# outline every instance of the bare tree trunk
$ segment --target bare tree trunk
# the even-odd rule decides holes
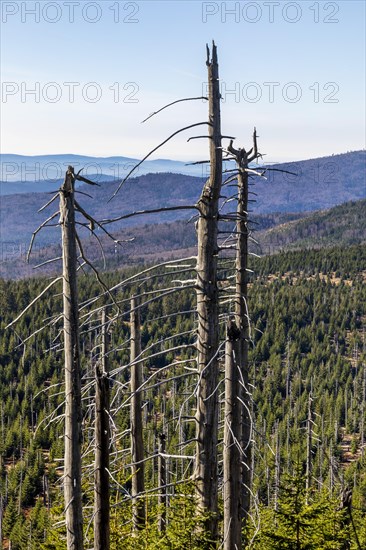
[[[248,225],[248,174],[240,169],[238,176],[238,186],[237,225],[236,280],[236,291],[235,310],[237,327],[240,327],[240,333],[239,356],[237,361],[237,365],[241,372],[243,386],[240,394],[242,402],[241,413],[242,411],[242,423],[241,444],[243,453],[242,462],[242,480],[243,486],[242,505],[243,520],[245,524],[249,516],[250,506],[251,474],[251,424],[250,411],[251,407],[249,389],[249,370],[248,353],[249,331],[248,294],[248,282],[247,278],[248,260],[248,240],[249,236]]]
[[[306,479],[306,504],[308,503],[309,493],[311,482],[313,466],[311,455],[312,442],[313,436],[313,414],[312,405],[313,399],[311,391],[309,394],[308,409],[308,417],[306,423],[306,471],[305,475]]]
[[[205,185],[198,204],[200,214],[197,225],[198,241],[197,273],[198,353],[198,367],[200,375],[197,402],[196,422],[197,420],[196,443],[195,480],[198,511],[209,515],[204,527],[214,541],[217,536],[217,450],[218,428],[218,399],[216,390],[218,379],[218,362],[217,358],[219,338],[218,309],[217,262],[218,250],[218,209],[222,178],[222,162],[220,112],[220,96],[216,47],[213,43],[212,60],[207,58],[209,91],[210,176]]]
[[[280,485],[280,452],[279,429],[279,422],[277,421],[275,425],[275,462],[274,485],[274,508],[275,512],[278,512],[278,501]]]
[[[232,320],[228,325],[225,355],[225,405],[223,457],[224,467],[224,550],[241,550],[241,527],[242,521],[241,498],[241,451],[240,447],[241,431],[241,410],[239,398],[240,392],[240,374],[237,363],[240,345],[240,331]]]
[[[138,495],[144,493],[144,454],[142,420],[142,401],[140,388],[142,384],[142,363],[132,364],[131,371],[131,408],[130,412],[131,424],[131,444],[132,468],[132,487],[133,509],[133,526],[135,530],[144,528],[145,524],[145,504],[143,498],[134,498]],[[139,310],[135,309],[137,304],[135,299],[131,298],[131,314],[130,318],[131,328],[131,342],[130,359],[132,363],[141,354],[141,335]]]
[[[67,541],[67,550],[83,550],[83,527],[81,481],[81,424],[82,420],[81,401],[81,385],[79,336],[76,239],[74,198],[74,173],[73,168],[69,166],[60,193],[60,222],[62,230],[63,286],[64,347],[65,367],[65,446],[64,489]]]
[[[242,504],[244,525],[248,519],[250,510],[251,480],[251,469],[252,465],[251,456],[251,419],[250,415],[251,405],[251,397],[249,391],[249,374],[248,345],[250,336],[249,331],[248,292],[248,241],[249,237],[248,218],[248,174],[246,170],[250,162],[258,158],[256,130],[254,130],[253,139],[253,148],[247,153],[244,148],[238,149],[234,148],[231,140],[228,150],[235,158],[238,170],[238,196],[236,230],[237,234],[236,257],[236,282],[235,315],[236,324],[240,331],[239,352],[236,366],[241,370],[242,382],[242,388],[240,394],[242,405],[241,409],[242,419],[241,447],[243,452],[242,465],[242,481],[243,485]]]
[[[110,436],[109,413],[109,384],[107,358],[108,344],[108,338],[106,322],[106,314],[105,309],[102,312],[102,331],[101,354],[101,361],[96,364],[96,368],[95,376],[96,382],[95,405],[95,459],[94,482],[94,550],[109,550],[110,546],[110,513],[109,490],[109,454]]]
[[[165,443],[166,437],[164,433],[159,434],[159,446],[158,469],[158,476],[159,498],[158,496],[159,511],[158,528],[161,533],[165,532],[166,526],[166,512],[167,498],[165,494],[167,490],[165,486],[167,482],[166,479],[166,459],[163,455],[165,454]]]

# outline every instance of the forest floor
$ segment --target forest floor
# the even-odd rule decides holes
[[[358,443],[356,448],[352,450],[352,444],[354,436],[351,434],[345,433],[344,429],[342,429],[342,438],[340,443],[341,453],[341,463],[344,468],[346,468],[351,464],[356,461],[360,458],[362,454],[362,449],[365,454],[366,450],[366,444],[364,444],[363,449]],[[360,441],[357,439],[357,443]]]

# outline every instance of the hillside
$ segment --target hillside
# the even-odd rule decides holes
[[[366,199],[366,151],[358,151],[337,155],[284,164],[279,164],[276,168],[296,173],[296,176],[276,172],[269,172],[268,181],[264,182],[256,179],[255,190],[258,196],[256,207],[259,212],[289,211],[293,212],[302,211],[313,211],[327,208],[353,200]]]
[[[252,242],[250,246],[252,251],[258,254],[265,255],[293,249],[320,248],[335,246],[349,246],[355,244],[364,244],[366,240],[366,200],[360,200],[313,213],[293,213],[253,214],[251,227],[258,244]],[[99,237],[104,251],[105,265],[102,259],[101,248],[95,239],[85,230],[81,231],[85,250],[89,259],[100,269],[124,268],[132,265],[160,261],[161,259],[182,257],[196,253],[196,234],[193,221],[177,220],[178,221],[140,225],[113,232],[114,237],[124,242],[118,246],[110,239],[99,232]],[[30,239],[25,239],[23,243],[17,244],[10,242],[3,246],[3,256],[0,262],[0,276],[13,279],[54,273],[59,271],[61,263],[52,263],[34,271],[35,266],[49,259],[60,255],[60,236],[58,228],[50,228],[47,237],[52,239],[48,245],[44,240],[36,240],[29,266],[25,261]]]
[[[166,258],[177,257],[194,254],[196,245],[196,235],[194,223],[187,220],[176,220],[178,221],[150,224],[144,224],[134,227],[127,227],[123,230],[113,231],[113,236],[117,239],[125,242],[118,246],[104,234],[98,231],[98,237],[103,248],[106,265],[105,267],[102,259],[101,249],[95,238],[91,236],[89,232],[81,228],[80,233],[83,239],[83,245],[89,259],[102,269],[111,269],[117,267],[127,267],[131,265],[159,261],[162,257]],[[43,238],[49,238],[51,242],[36,238],[29,264],[26,263],[26,256],[30,241],[30,237],[18,244],[11,242],[3,244],[3,255],[0,264],[0,277],[15,279],[26,277],[32,277],[36,274],[45,275],[59,271],[59,263],[48,264],[35,272],[34,266],[60,254],[60,246],[61,240],[59,228],[43,230],[49,232]],[[298,218],[303,214],[280,213],[280,214],[253,215],[253,228],[264,230]]]
[[[258,238],[262,248],[266,252],[275,251],[280,249],[326,247],[337,245],[347,246],[358,243],[362,244],[366,243],[366,200],[345,203],[327,210],[317,212],[307,215],[301,219],[280,224],[265,231],[260,231]]]

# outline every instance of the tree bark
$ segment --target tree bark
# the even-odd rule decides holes
[[[96,392],[95,395],[95,459],[94,482],[94,550],[109,550],[110,546],[110,521],[109,480],[109,450],[110,440],[109,407],[110,397],[107,359],[108,343],[108,337],[106,323],[106,314],[105,309],[102,312],[102,327],[101,360],[96,364],[95,371]]]
[[[197,402],[196,456],[194,477],[195,481],[198,513],[204,513],[209,516],[204,526],[213,541],[217,538],[217,450],[218,428],[218,401],[216,389],[218,380],[218,362],[217,358],[219,338],[217,267],[218,246],[217,242],[218,228],[218,209],[222,178],[222,160],[220,114],[220,96],[216,47],[213,43],[211,62],[208,54],[207,65],[208,69],[209,105],[210,176],[204,187],[198,205],[200,213],[197,225],[198,241],[197,273],[198,353],[198,367],[200,375]]]
[[[142,369],[143,363],[132,364],[131,371],[131,395],[132,393],[130,414],[131,420],[131,444],[132,468],[132,487],[133,509],[133,524],[134,530],[143,529],[145,525],[145,504],[143,498],[136,498],[136,496],[144,492],[144,450],[143,439],[142,408],[142,398],[140,388],[143,382]],[[131,314],[130,318],[131,330],[131,338],[130,359],[132,363],[141,353],[141,335],[139,310],[135,309],[137,304],[135,299],[131,298]]]
[[[241,502],[242,498],[241,479],[241,451],[239,447],[241,439],[241,410],[239,398],[240,392],[240,374],[237,362],[240,346],[240,332],[235,323],[229,322],[227,333],[225,356],[225,405],[223,457],[224,465],[224,550],[241,550],[241,531],[242,517]]]
[[[83,550],[83,526],[81,480],[81,424],[82,420],[81,401],[81,384],[79,336],[77,270],[76,236],[75,223],[74,194],[74,173],[73,168],[69,166],[60,193],[60,223],[62,231],[63,287],[64,348],[65,376],[65,450],[64,489],[67,541],[67,550]]]

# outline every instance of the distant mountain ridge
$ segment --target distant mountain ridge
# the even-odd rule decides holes
[[[76,172],[82,168],[85,176],[98,182],[107,181],[116,181],[122,179],[140,160],[123,156],[95,157],[71,154],[28,156],[9,154],[0,154],[0,195],[27,192],[41,192],[53,189],[55,184],[59,184],[62,180],[68,165],[73,165]],[[184,162],[166,159],[146,160],[134,173],[135,177],[149,173],[172,172],[180,174],[199,176],[205,175],[205,169],[200,165],[189,165]]]
[[[346,202],[360,200],[366,198],[365,164],[366,151],[359,151],[317,159],[279,165],[273,168],[297,172],[297,176],[276,171],[267,171],[268,179],[258,178],[251,180],[254,185],[249,189],[256,194],[250,196],[254,202],[249,209],[256,215],[276,212],[283,213],[301,213],[327,209]],[[159,208],[180,205],[192,206],[197,202],[205,179],[182,174],[168,173],[154,173],[132,178],[126,182],[112,201],[108,202],[118,186],[118,182],[114,181],[101,182],[100,187],[80,186],[77,191],[88,193],[92,198],[80,194],[78,199],[82,206],[97,220],[114,218],[139,210]],[[32,192],[16,194],[2,195],[0,203],[0,243],[3,250],[9,243],[26,245],[36,227],[56,209],[55,203],[40,214],[36,211],[50,199],[49,192],[39,193]],[[127,227],[176,221],[188,218],[196,212],[192,209],[133,217],[108,226],[111,231],[115,232]],[[59,229],[51,226],[38,234],[36,242],[43,246],[56,243],[59,239]],[[233,193],[232,189],[224,186],[222,194],[228,197]],[[54,183],[50,189],[57,193],[58,184]]]
[[[267,184],[281,185],[282,200],[285,193],[288,202],[293,204],[292,211],[304,210],[299,199],[299,189],[302,196],[307,189],[318,188],[317,193],[322,188],[324,204],[313,203],[312,210],[351,200],[356,200],[364,197],[366,192],[366,150],[361,150],[342,154],[294,162],[282,163],[268,165],[267,180],[256,180],[257,190],[267,189]],[[76,170],[84,167],[83,174],[97,182],[113,182],[117,184],[139,161],[133,158],[120,156],[102,157],[93,157],[82,155],[53,155],[27,156],[8,154],[1,154],[0,159],[0,195],[20,193],[48,192],[61,184],[67,165],[72,164]],[[206,178],[209,168],[207,164],[190,165],[184,162],[166,159],[146,160],[132,175],[137,177],[151,173],[174,173]],[[263,200],[259,192],[259,207],[267,212],[277,210]],[[327,202],[327,194],[333,194],[338,196],[337,202]],[[279,170],[294,172],[296,176],[280,172]],[[226,160],[225,169],[234,167]]]

